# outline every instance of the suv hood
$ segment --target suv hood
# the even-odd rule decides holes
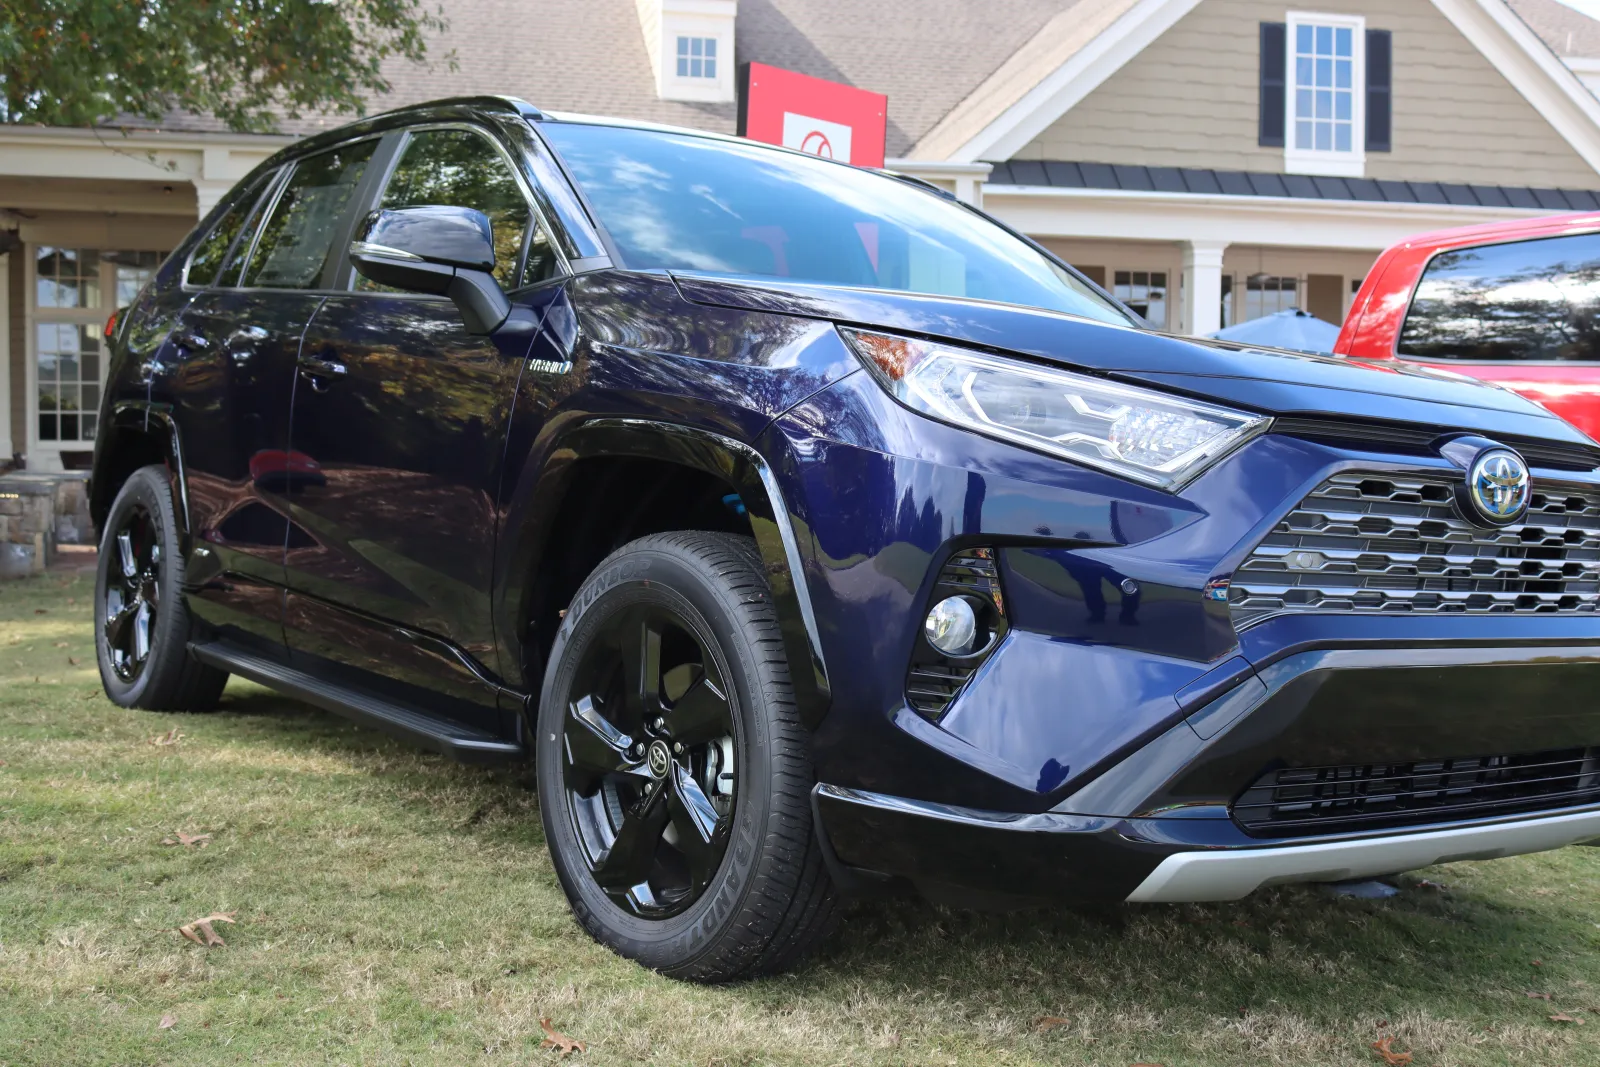
[[[1187,338],[1102,323],[1054,312],[974,300],[910,293],[673,272],[673,278],[685,298],[698,304],[824,319],[850,325],[910,333],[1019,354],[1059,365],[1280,416],[1325,420],[1368,420],[1594,447],[1588,437],[1546,409],[1506,389],[1455,372],[1394,360],[1364,361],[1243,346],[1235,343]]]

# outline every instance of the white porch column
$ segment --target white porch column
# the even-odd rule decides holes
[[[1191,240],[1183,242],[1183,255],[1182,304],[1180,312],[1180,331],[1192,336],[1204,336],[1221,328],[1221,286],[1223,254],[1228,242]]]
[[[227,147],[205,146],[202,151],[200,172],[190,179],[196,190],[198,217],[203,219],[216,205],[237,180],[237,166],[231,158],[231,152]]]

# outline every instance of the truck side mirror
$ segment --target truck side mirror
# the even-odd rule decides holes
[[[511,305],[492,275],[495,259],[491,222],[484,213],[475,209],[437,205],[373,211],[362,223],[349,250],[349,261],[363,277],[383,285],[409,291],[448,296],[458,307],[469,333],[484,336],[493,334],[510,315]]]

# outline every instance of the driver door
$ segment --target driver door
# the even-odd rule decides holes
[[[345,271],[345,290],[328,296],[303,338],[291,420],[290,449],[315,467],[317,477],[292,480],[288,488],[291,520],[306,537],[288,546],[285,630],[293,658],[319,674],[357,673],[351,682],[434,708],[466,723],[500,732],[512,726],[500,710],[491,605],[498,489],[511,410],[533,337],[469,335],[457,307],[448,298],[392,291]],[[376,206],[383,208],[442,205],[476,208],[490,217],[496,249],[495,277],[514,303],[532,310],[536,321],[561,291],[562,271],[507,156],[485,131],[454,125],[408,130]]]

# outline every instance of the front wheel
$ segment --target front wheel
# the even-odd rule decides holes
[[[825,937],[835,917],[835,897],[812,827],[809,790],[814,781],[807,737],[797,715],[775,612],[755,547],[749,539],[705,531],[648,536],[624,546],[600,565],[575,596],[554,643],[541,697],[537,738],[539,797],[554,866],[578,919],[595,938],[621,954],[671,976],[712,983],[784,970]]]
[[[169,477],[163,466],[147,466],[134,472],[120,490],[107,515],[99,547],[95,599],[96,650],[105,694],[118,706],[171,711],[211,710],[219,698],[229,675],[194,660],[187,652],[193,625],[182,595],[184,570]]]

